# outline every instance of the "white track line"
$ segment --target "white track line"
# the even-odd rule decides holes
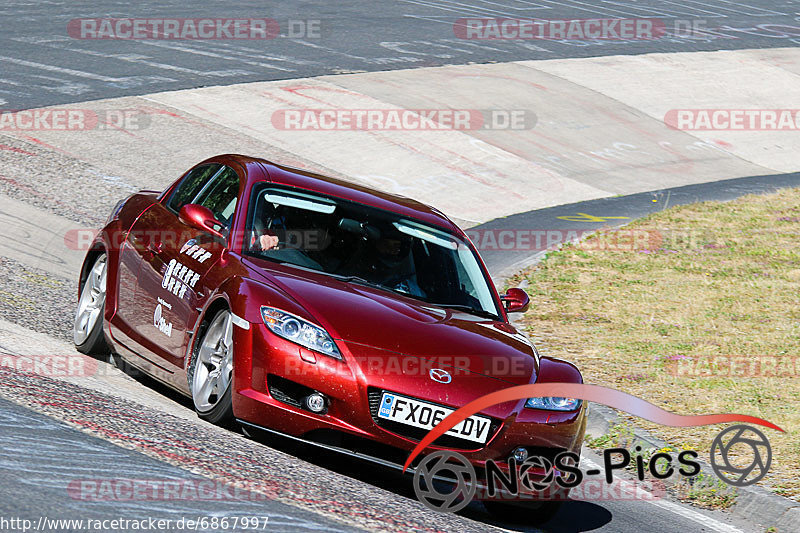
[[[715,519],[692,509],[687,506],[677,504],[673,502],[652,496],[652,499],[643,499],[642,501],[659,507],[672,513],[682,516],[714,531],[722,533],[743,533],[740,529]],[[582,457],[581,462],[593,468],[597,468],[602,470],[602,466],[588,458]],[[645,492],[640,486],[636,491]]]

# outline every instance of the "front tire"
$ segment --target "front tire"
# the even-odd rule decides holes
[[[217,425],[224,425],[233,420],[232,395],[233,347],[232,336],[232,317],[228,310],[220,310],[213,318],[195,345],[187,373],[188,382],[195,409],[199,417]]]
[[[82,353],[90,355],[108,354],[110,350],[104,335],[103,328],[107,274],[107,255],[103,252],[95,260],[81,289],[79,301],[76,310],[73,331],[73,339],[77,350]]]

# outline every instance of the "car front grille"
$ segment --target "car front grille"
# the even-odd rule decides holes
[[[371,415],[376,424],[386,430],[396,434],[419,442],[428,432],[428,430],[407,425],[378,417],[378,411],[383,393],[393,391],[387,391],[369,386],[368,391],[369,406]],[[452,449],[471,450],[484,447],[485,445],[472,441],[448,435],[444,435],[434,441],[434,445]],[[489,417],[491,421],[489,431],[489,437],[486,442],[490,441],[500,428],[502,424],[502,422],[494,418]]]

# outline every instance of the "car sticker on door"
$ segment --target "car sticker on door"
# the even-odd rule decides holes
[[[161,298],[157,298],[158,304],[155,309],[153,319],[153,326],[162,333],[171,338],[172,326],[173,328],[172,322],[167,322],[163,317],[163,310],[162,306],[171,310],[172,306]]]
[[[172,259],[168,264],[162,280],[162,288],[182,299],[189,287],[194,287],[201,274],[195,272],[175,259]]]
[[[181,254],[184,254],[198,261],[198,263],[202,263],[211,257],[212,253],[203,248],[197,244],[195,239],[189,239],[183,246],[180,251]]]

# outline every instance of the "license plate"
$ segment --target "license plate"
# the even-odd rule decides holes
[[[430,430],[455,410],[443,406],[392,393],[384,392],[382,396],[378,417],[415,427]],[[482,416],[474,415],[461,422],[444,434],[484,444],[488,439],[491,419]]]

